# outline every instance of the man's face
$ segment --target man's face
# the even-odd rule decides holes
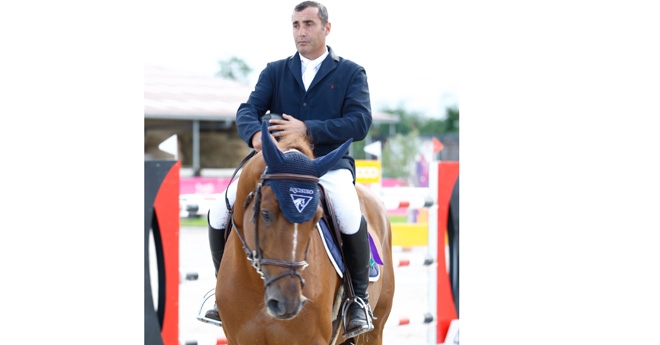
[[[325,50],[325,39],[330,31],[330,23],[322,25],[321,20],[318,15],[318,8],[312,7],[308,7],[300,12],[293,12],[292,19],[292,23],[293,35],[297,50],[302,56],[312,60],[320,56]]]

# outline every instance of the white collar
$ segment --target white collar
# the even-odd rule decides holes
[[[327,47],[325,51],[321,56],[320,55],[317,59],[313,60],[308,59],[301,55],[300,55],[302,66],[307,66],[311,61],[313,64],[314,65],[320,65],[321,62],[325,59],[328,54],[328,52]]]

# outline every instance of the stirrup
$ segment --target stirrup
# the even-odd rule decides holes
[[[374,329],[373,321],[371,320],[376,319],[373,313],[369,304],[364,302],[359,296],[355,296],[353,300],[347,300],[342,308],[342,315],[344,332],[343,337],[348,339],[356,336],[363,333],[368,332]],[[347,313],[349,306],[354,303],[357,303],[365,312],[367,324],[360,327],[349,332],[347,329],[348,322],[347,321]]]
[[[203,298],[199,308],[198,315],[196,316],[197,320],[201,321],[202,322],[207,323],[220,327],[222,327],[222,322],[218,320],[212,319],[205,316],[204,306],[210,298],[215,296],[215,288],[213,288],[206,293]]]

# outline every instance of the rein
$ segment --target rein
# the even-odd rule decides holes
[[[298,270],[303,271],[308,265],[306,260],[294,262],[276,259],[264,258],[262,252],[259,242],[258,225],[261,196],[261,189],[265,181],[270,180],[297,180],[311,182],[318,182],[319,178],[309,175],[282,173],[266,174],[267,167],[265,167],[259,182],[253,191],[249,193],[243,205],[245,209],[254,200],[252,221],[254,225],[255,249],[251,250],[240,231],[236,231],[248,260],[264,282],[265,288],[277,280],[288,275],[299,277],[301,284],[301,288],[305,286],[305,281],[301,274]],[[282,267],[288,270],[273,277],[267,277],[261,267],[267,265]],[[237,170],[256,153],[256,151],[252,151],[240,164]],[[233,227],[238,229],[233,218],[233,211],[230,215]],[[309,241],[305,253],[305,259],[309,248]],[[226,196],[226,202],[229,209],[229,202]]]

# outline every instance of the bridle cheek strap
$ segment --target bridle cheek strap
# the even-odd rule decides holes
[[[240,231],[235,231],[242,243],[243,249],[246,254],[247,258],[260,276],[264,281],[265,288],[275,281],[286,276],[296,276],[300,279],[301,287],[304,287],[305,281],[300,272],[305,269],[308,265],[306,260],[296,262],[265,258],[262,257],[262,253],[259,242],[258,226],[261,196],[261,188],[264,182],[269,179],[278,180],[299,180],[319,183],[317,177],[309,175],[302,175],[282,173],[270,174],[264,172],[268,169],[265,168],[259,183],[255,188],[248,196],[243,206],[245,208],[249,207],[250,202],[254,201],[253,210],[253,215],[251,220],[254,225],[255,249],[251,250],[247,244]],[[266,277],[262,269],[262,265],[268,265],[288,268],[288,270],[273,277]],[[309,248],[309,242],[305,254],[306,259]],[[234,228],[238,229],[236,226],[232,217]]]

